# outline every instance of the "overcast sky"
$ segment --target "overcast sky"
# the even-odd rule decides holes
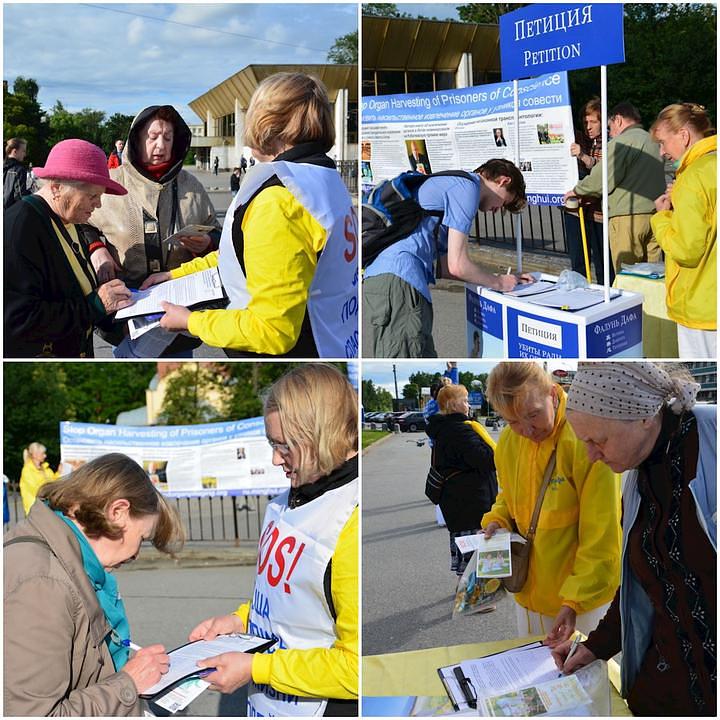
[[[357,4],[342,4],[95,4],[38,4],[24,3],[3,3],[3,78],[11,84],[18,75],[35,79],[40,85],[39,103],[48,111],[59,98],[69,110],[76,111],[86,107],[107,112],[108,116],[116,112],[134,115],[145,106],[161,103],[174,105],[189,123],[202,122],[186,104],[249,64],[281,64],[323,63],[336,38],[357,29]]]
[[[401,360],[395,362],[397,377],[398,396],[402,397],[403,386],[409,383],[409,376],[416,372],[421,371],[433,374],[437,372],[444,373],[446,369],[446,363],[441,360]],[[385,361],[363,360],[362,373],[363,380],[372,379],[374,384],[388,390],[395,397],[393,374],[393,363]],[[472,372],[476,374],[489,373],[498,361],[460,359],[457,364],[460,372]],[[570,360],[548,361],[548,368],[550,372],[558,368],[573,370],[577,370],[577,361]]]
[[[423,4],[419,3],[398,3],[397,7],[400,12],[408,13],[414,16],[421,15],[428,17],[434,17],[440,20],[448,19],[459,20],[458,14],[456,8],[459,4],[465,4],[457,1],[449,3],[427,3]]]

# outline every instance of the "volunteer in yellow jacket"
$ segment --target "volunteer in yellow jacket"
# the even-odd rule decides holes
[[[655,237],[665,254],[666,303],[669,317],[677,322],[679,353],[680,358],[716,358],[717,302],[716,251],[717,223],[717,137],[704,108],[693,103],[667,105],[661,112],[650,130],[659,144],[661,153],[679,163],[674,184],[654,202],[657,212],[650,221]]]
[[[489,402],[508,423],[500,436],[495,453],[499,491],[493,508],[481,518],[485,535],[490,536],[500,528],[516,531],[526,537],[540,488],[552,453],[556,453],[554,470],[542,502],[534,543],[530,553],[526,585],[515,595],[519,636],[545,634],[545,645],[554,646],[567,639],[577,629],[586,634],[593,630],[602,618],[619,585],[621,532],[619,477],[603,463],[591,461],[583,444],[566,421],[566,394],[536,362],[512,363],[498,363],[489,375],[487,389]]]
[[[204,678],[216,689],[228,694],[249,683],[247,716],[358,716],[358,528],[357,395],[341,372],[329,365],[308,362],[290,371],[272,386],[265,403],[265,430],[273,452],[273,464],[282,466],[292,487],[270,502],[259,543],[257,571],[251,602],[240,606],[233,614],[207,619],[192,630],[189,640],[212,639],[218,634],[244,631],[277,641],[267,654],[227,653],[197,662],[200,667],[217,668]]]
[[[261,83],[252,98],[246,115],[245,142],[260,162],[250,169],[227,213],[218,252],[186,263],[176,270],[150,276],[142,287],[217,266],[230,303],[225,310],[192,311],[166,302],[161,326],[174,330],[188,330],[209,345],[223,348],[231,358],[261,355],[293,357],[357,357],[358,348],[358,295],[357,220],[351,199],[332,159],[327,156],[335,140],[332,111],[325,89],[317,79],[301,73],[277,73]]]
[[[19,486],[25,515],[28,515],[31,507],[35,501],[39,488],[46,483],[56,480],[60,475],[59,470],[54,472],[46,461],[46,447],[37,442],[29,443],[27,448],[23,450],[24,465],[22,471]]]

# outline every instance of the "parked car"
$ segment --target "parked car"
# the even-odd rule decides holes
[[[402,433],[403,432],[416,432],[425,430],[426,426],[424,415],[422,412],[406,412],[396,421]]]
[[[499,429],[499,418],[496,416],[488,416],[485,421],[485,426],[494,429]]]

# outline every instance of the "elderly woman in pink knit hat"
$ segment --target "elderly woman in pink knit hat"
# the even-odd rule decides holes
[[[122,281],[116,279],[100,283],[90,260],[92,245],[88,240],[91,235],[87,223],[93,211],[101,206],[102,194],[126,195],[125,187],[110,179],[107,167],[107,158],[101,149],[86,141],[71,139],[58,143],[51,149],[44,167],[33,169],[41,183],[40,190],[34,195],[24,197],[4,214],[4,357],[93,357],[93,326],[110,327],[112,313],[131,304],[131,294]]]

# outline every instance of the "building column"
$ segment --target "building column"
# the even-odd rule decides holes
[[[347,130],[348,102],[349,94],[347,89],[343,88],[338,90],[335,102],[334,111],[335,133],[335,145],[331,153],[334,152],[336,161],[343,161],[347,159]]]
[[[215,137],[215,126],[214,119],[209,109],[206,114],[206,118],[207,134],[208,137]],[[214,157],[213,152],[213,148],[211,145],[208,152],[208,166],[205,170],[211,170]]]
[[[233,162],[232,167],[240,167],[240,158],[245,154],[245,150],[243,137],[244,133],[245,113],[241,106],[239,98],[235,98],[234,105],[235,127],[235,144],[233,152]],[[250,160],[246,155],[246,160]]]
[[[456,74],[456,87],[458,88],[473,87],[472,53],[462,53],[461,59]]]

